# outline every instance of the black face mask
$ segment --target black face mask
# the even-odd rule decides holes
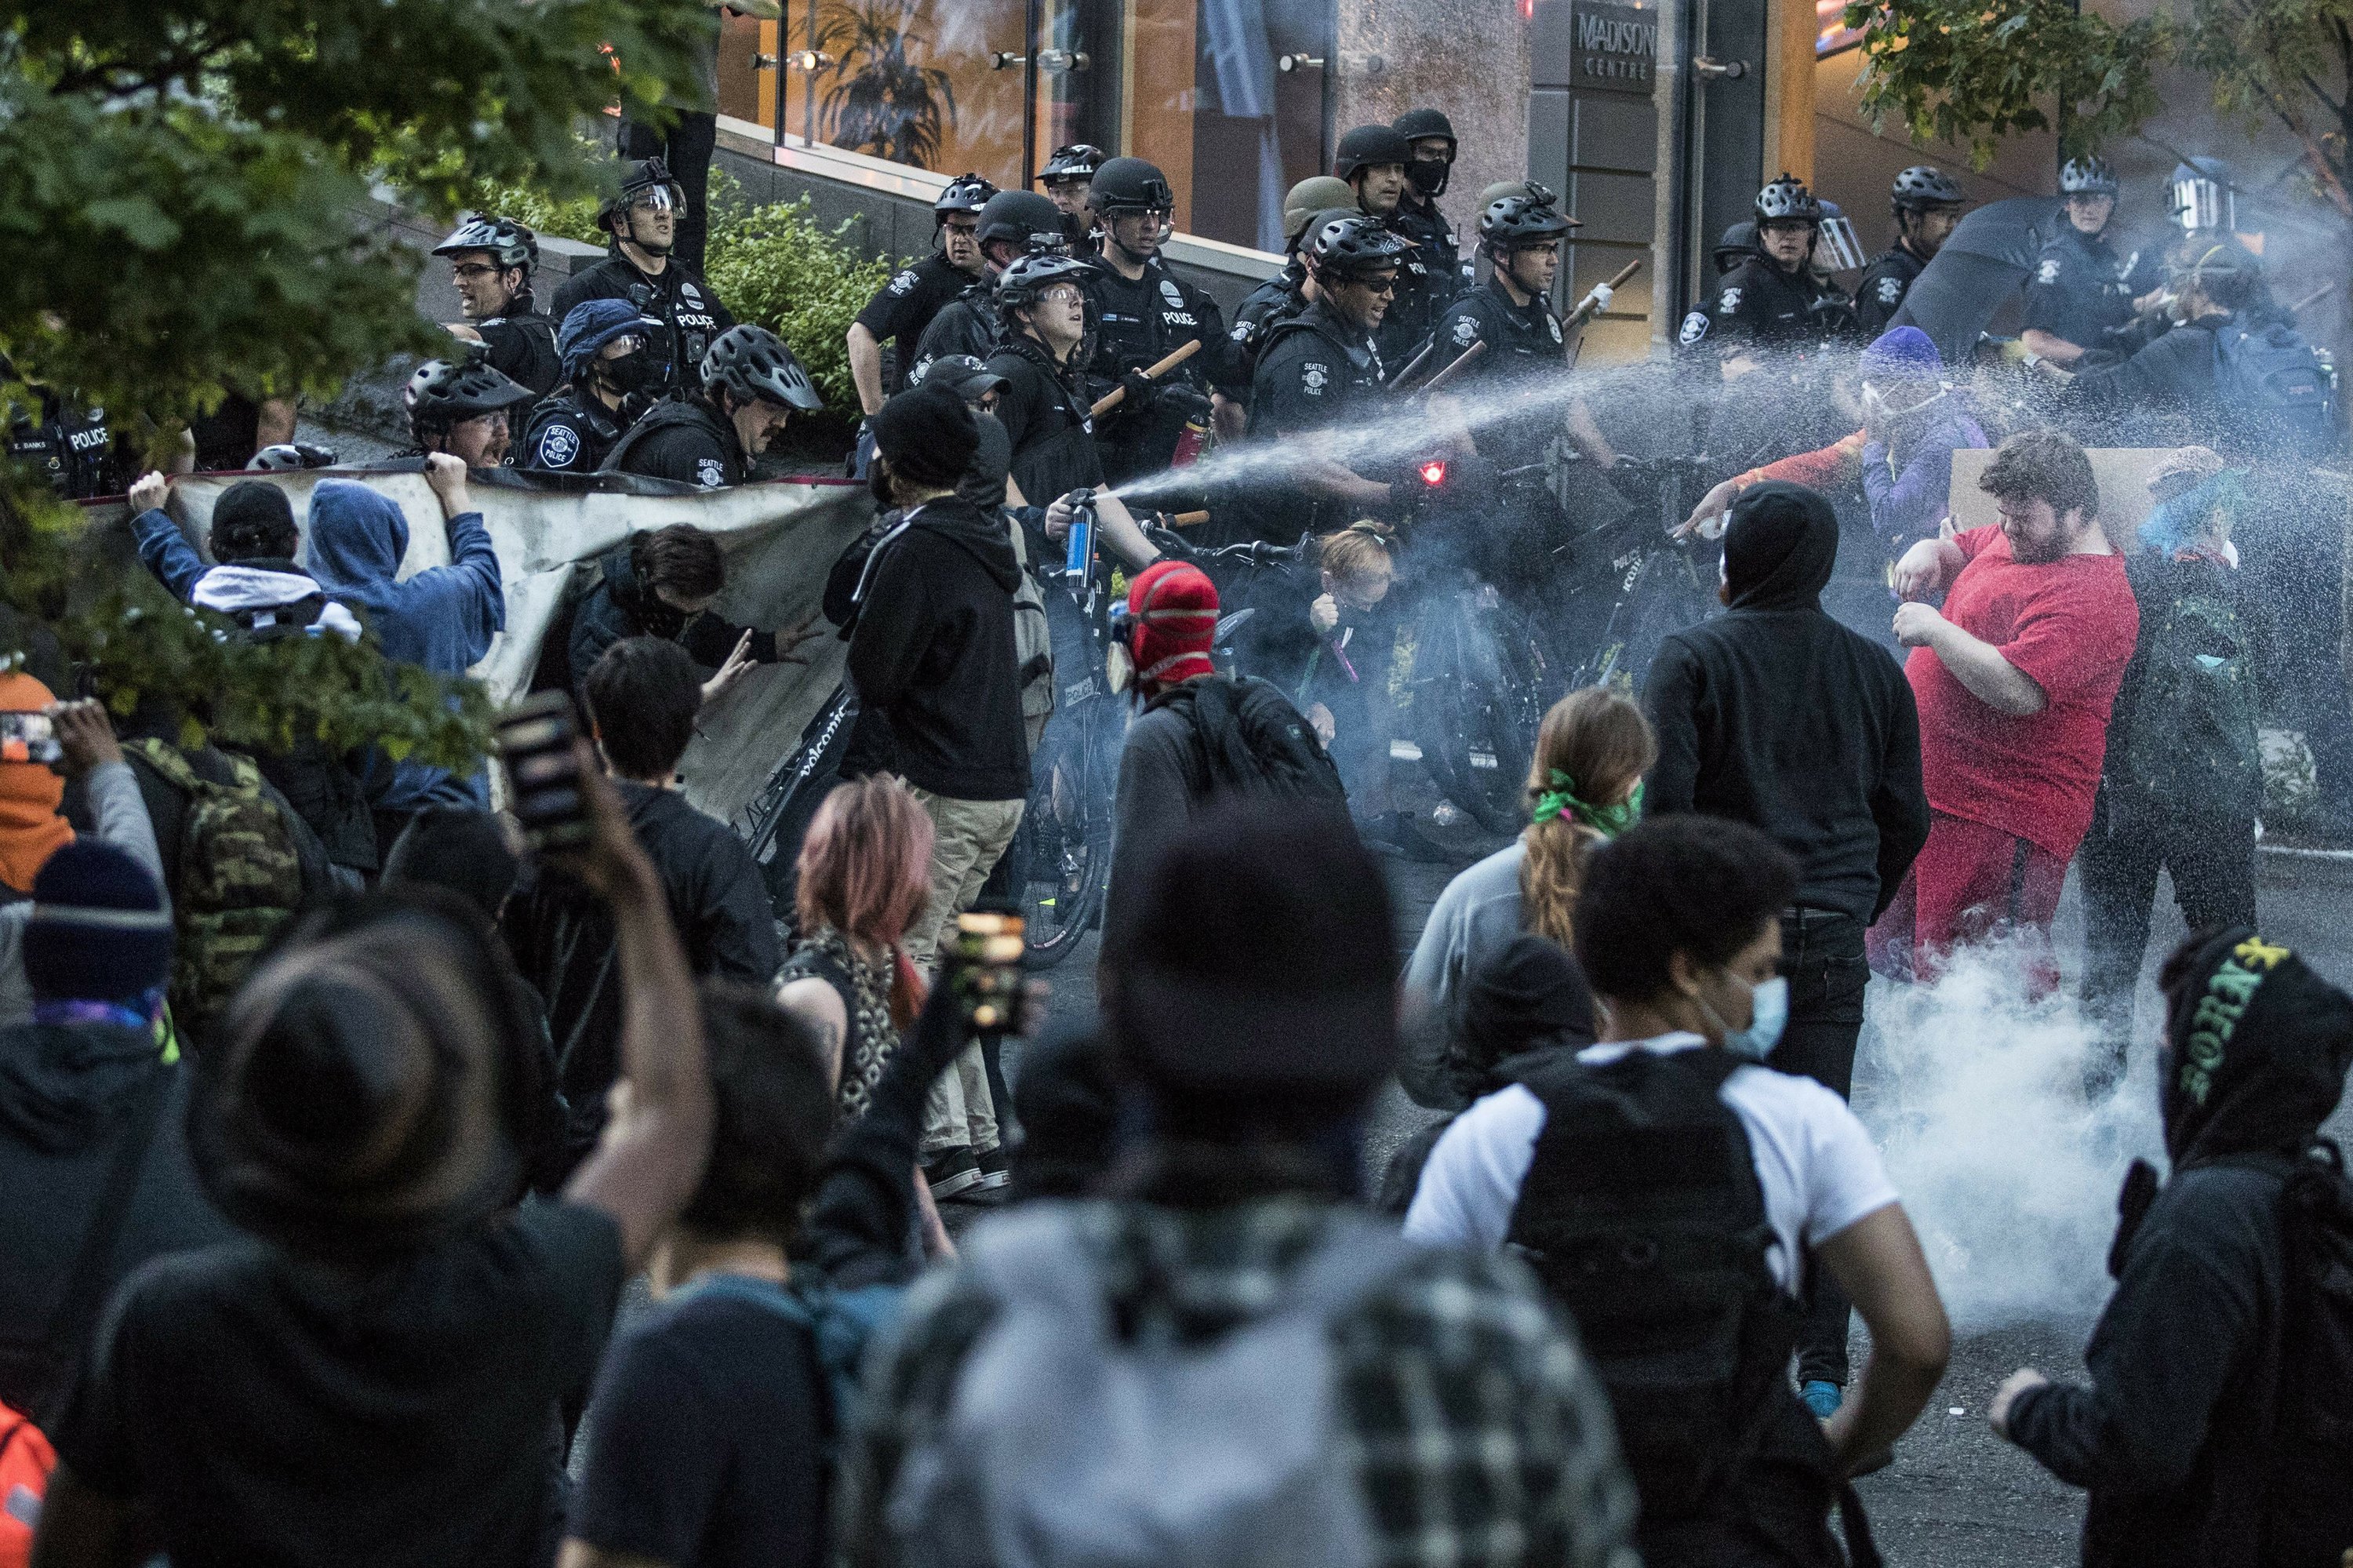
[[[650,394],[659,389],[666,379],[666,365],[657,360],[650,348],[641,347],[617,359],[597,361],[598,373],[611,390],[624,397],[637,394]]]
[[[1408,165],[1409,181],[1417,194],[1425,199],[1434,198],[1445,192],[1451,175],[1451,163],[1444,160],[1416,160]]]

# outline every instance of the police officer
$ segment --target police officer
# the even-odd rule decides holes
[[[986,359],[995,349],[1001,333],[996,286],[1008,265],[1023,256],[1058,251],[1063,245],[1061,215],[1049,198],[1029,191],[998,191],[980,209],[976,233],[985,272],[937,314],[920,338],[908,371],[912,381],[934,359],[955,354]]]
[[[1411,245],[1377,220],[1357,214],[1314,227],[1304,250],[1318,295],[1303,311],[1271,328],[1255,369],[1249,430],[1254,440],[1280,440],[1329,429],[1368,415],[1383,393],[1386,375],[1376,334],[1393,299]],[[1303,452],[1281,494],[1253,498],[1265,536],[1295,536],[1306,528],[1341,526],[1371,510],[1386,509],[1391,499],[1390,483],[1365,476],[1331,455]]]
[[[1099,244],[1090,204],[1091,187],[1100,167],[1108,160],[1108,154],[1092,144],[1076,143],[1056,148],[1037,179],[1061,215],[1064,236],[1072,254],[1082,258],[1093,254]]]
[[[1114,483],[1166,470],[1189,419],[1212,417],[1220,431],[1238,439],[1243,430],[1247,385],[1237,385],[1230,366],[1232,352],[1219,305],[1201,290],[1174,275],[1160,260],[1160,246],[1175,200],[1162,170],[1144,159],[1122,157],[1106,161],[1093,177],[1091,202],[1103,233],[1102,254],[1088,262],[1082,282],[1096,334],[1089,371],[1101,381],[1121,383],[1126,393],[1099,432],[1107,477]],[[1200,342],[1202,349],[1155,382],[1144,379],[1140,373],[1189,342]]]
[[[5,450],[9,461],[43,476],[58,497],[82,499],[121,493],[127,487],[126,470],[117,461],[104,408],[84,408],[44,387],[30,387],[38,398],[39,418],[19,407],[6,430]],[[14,379],[13,367],[0,355],[0,376]]]
[[[1861,335],[1873,340],[1887,329],[1913,283],[1957,224],[1966,196],[1957,183],[1938,168],[1923,164],[1905,169],[1895,178],[1891,192],[1891,208],[1896,232],[1894,243],[1873,260],[1857,282],[1853,302]]]
[[[1359,210],[1407,241],[1398,267],[1397,293],[1381,320],[1377,338],[1384,358],[1393,366],[1402,366],[1432,336],[1440,312],[1455,292],[1456,274],[1451,270],[1435,275],[1416,239],[1399,216],[1413,154],[1411,143],[1392,127],[1377,124],[1354,128],[1341,137],[1335,156],[1334,174],[1352,185]]]
[[[588,473],[599,470],[615,441],[647,411],[670,377],[661,345],[668,340],[662,326],[622,300],[591,300],[575,308],[565,318],[557,341],[567,380],[533,410],[520,445],[516,467],[550,471]]]
[[[540,397],[551,391],[563,375],[553,321],[537,312],[530,281],[540,250],[532,230],[508,218],[473,214],[431,252],[448,259],[466,323],[449,328],[459,338],[484,344],[488,363]]]
[[[572,277],[557,293],[554,311],[559,320],[589,298],[628,300],[642,313],[663,323],[672,338],[668,347],[674,388],[684,385],[717,338],[734,325],[734,319],[694,269],[672,254],[679,218],[684,209],[684,191],[659,159],[649,159],[629,166],[617,195],[599,210],[599,226],[612,236],[612,255]]]
[[[1090,415],[1091,401],[1081,355],[1085,329],[1084,283],[1092,268],[1076,259],[1046,251],[1013,260],[998,278],[997,306],[1006,329],[1000,343],[986,363],[986,371],[1004,380],[996,412],[1011,440],[1013,481],[1028,502],[1040,505],[1077,489],[1103,484],[1104,472]]]
[[[1451,226],[1435,202],[1446,191],[1457,153],[1457,140],[1449,118],[1440,111],[1427,107],[1409,110],[1392,122],[1392,128],[1407,139],[1411,158],[1407,166],[1407,185],[1398,207],[1399,228],[1414,242],[1434,276],[1452,281],[1453,289],[1468,287],[1473,280]]]
[[[1728,361],[1757,349],[1799,350],[1852,336],[1852,308],[1842,291],[1815,274],[1810,265],[1823,215],[1822,206],[1802,182],[1785,173],[1763,187],[1756,200],[1757,249],[1722,279],[1710,302],[1686,315],[1678,340],[1685,351],[1705,347]]]
[[[445,453],[460,458],[472,469],[496,468],[507,463],[511,443],[510,411],[533,401],[533,394],[481,359],[471,355],[459,361],[429,361],[417,367],[404,388],[403,400],[413,444],[406,456]]]
[[[1229,338],[1233,346],[1229,362],[1235,380],[1247,389],[1266,331],[1277,321],[1297,313],[1312,300],[1314,288],[1302,252],[1303,242],[1314,225],[1329,214],[1354,212],[1354,194],[1345,183],[1333,176],[1316,175],[1294,185],[1284,199],[1286,260],[1281,271],[1250,290],[1237,308]]]
[[[751,460],[765,450],[785,429],[791,411],[816,412],[824,406],[806,371],[782,340],[764,327],[746,325],[731,328],[711,345],[700,366],[700,391],[658,403],[624,434],[605,459],[604,471],[662,478],[712,489],[741,484],[746,478]]]
[[[934,203],[935,249],[922,260],[893,274],[861,310],[846,334],[852,380],[865,418],[871,418],[890,394],[902,388],[917,342],[933,319],[984,272],[982,255],[976,234],[979,212],[997,190],[992,182],[970,172],[950,180]],[[881,345],[886,342],[896,342],[900,364],[886,376]]]
[[[1550,192],[1538,185],[1531,195],[1504,196],[1487,207],[1478,221],[1479,245],[1493,265],[1487,281],[1455,300],[1439,327],[1437,357],[1450,364],[1476,344],[1487,345],[1450,384],[1459,393],[1520,387],[1535,393],[1566,369],[1564,331],[1551,302],[1564,240],[1579,222],[1560,210]],[[1472,432],[1480,451],[1507,470],[1543,461],[1545,446],[1562,423],[1562,411],[1530,400],[1531,406],[1480,424]]]
[[[2073,366],[2086,352],[2098,351],[2106,358],[2130,348],[2116,340],[2135,322],[2136,307],[2128,261],[2119,259],[2104,237],[2115,210],[2119,185],[2115,170],[2103,159],[2091,157],[2066,161],[2060,174],[2066,221],[2042,249],[2026,289],[2021,342],[2030,352],[2060,366]]]

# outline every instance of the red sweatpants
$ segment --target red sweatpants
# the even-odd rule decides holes
[[[2031,994],[2039,997],[2056,990],[2061,977],[2048,940],[2070,860],[1997,828],[1936,811],[1927,841],[1885,912],[1868,932],[1867,949],[1875,972],[1931,982],[1939,974],[1943,959],[1958,946],[2021,931],[2031,931]]]

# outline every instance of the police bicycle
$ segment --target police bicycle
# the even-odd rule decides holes
[[[1703,455],[1649,459],[1620,457],[1609,475],[1647,496],[1649,506],[1637,506],[1614,529],[1590,536],[1588,548],[1608,569],[1598,586],[1608,594],[1608,609],[1592,641],[1574,667],[1567,689],[1612,683],[1630,690],[1640,683],[1666,637],[1698,622],[1715,607],[1715,576],[1709,553],[1695,541],[1678,537],[1675,531],[1688,514],[1692,496],[1704,486],[1714,461]]]

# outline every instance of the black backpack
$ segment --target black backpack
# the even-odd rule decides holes
[[[2134,558],[2129,568],[2143,616],[2127,712],[2121,712],[2123,746],[2111,745],[2112,763],[2122,762],[2123,783],[2158,805],[2178,810],[2221,805],[2253,812],[2261,803],[2262,778],[2256,732],[2256,697],[2247,635],[2232,587],[2232,574],[2218,565]]]
[[[2216,387],[2227,418],[2250,440],[2314,458],[2336,450],[2341,435],[2328,372],[2309,342],[2291,326],[2278,321],[2250,326],[2227,322],[2214,330]]]
[[[2338,1146],[2326,1139],[2286,1179],[2281,1201],[2286,1266],[2277,1402],[2265,1466],[2269,1485],[2263,1510],[2263,1563],[2335,1563],[2353,1547],[2353,1182],[2348,1182]]]
[[[1547,1111],[1506,1237],[1570,1313],[1615,1408],[1620,1442],[1648,1520],[1683,1520],[1723,1503],[1790,1392],[1786,1370],[1802,1323],[1799,1307],[1775,1281],[1767,1260],[1774,1243],[1745,1128],[1717,1092],[1741,1062],[1721,1050],[1656,1053],[1638,1048],[1605,1065],[1547,1062],[1523,1079]]]
[[[1281,799],[1345,802],[1345,789],[1324,747],[1290,701],[1273,684],[1252,678],[1215,675],[1182,683],[1155,698],[1154,705],[1174,708],[1188,719],[1199,763],[1212,796],[1232,793],[1259,793]]]

